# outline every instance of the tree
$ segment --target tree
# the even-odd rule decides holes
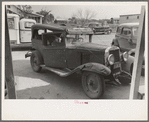
[[[22,17],[26,18],[28,13],[32,13],[33,11],[31,6],[29,5],[18,5],[17,7],[21,9],[21,14],[20,12],[21,16]]]
[[[77,24],[77,20],[76,17],[73,17],[68,19],[69,21],[69,23]]]
[[[79,25],[80,23],[83,27],[88,21],[89,20],[96,16],[96,13],[95,12],[88,9],[87,8],[84,12],[82,9],[79,9],[74,15],[73,13],[73,17],[77,18]]]
[[[42,18],[42,23],[47,24],[50,23],[54,21],[54,15],[49,12],[51,12],[51,10],[41,9],[41,11],[38,12],[36,12],[37,14],[43,15],[43,18]],[[50,14],[49,13],[50,13]]]

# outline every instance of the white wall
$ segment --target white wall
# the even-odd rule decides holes
[[[120,24],[125,23],[139,22],[139,18],[137,17],[140,15],[122,15],[124,16],[120,16],[120,21],[119,22]]]

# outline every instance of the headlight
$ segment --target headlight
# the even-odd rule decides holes
[[[114,59],[115,61],[114,56],[113,54],[110,54],[108,58],[108,61],[110,65],[113,65],[114,63]]]
[[[128,52],[125,52],[121,55],[123,56],[123,60],[126,62],[128,59]]]

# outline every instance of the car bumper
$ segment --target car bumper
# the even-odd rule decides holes
[[[25,55],[25,58],[30,57],[32,55],[32,51],[28,51]]]

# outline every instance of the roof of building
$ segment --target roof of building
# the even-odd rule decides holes
[[[130,14],[128,15],[120,15],[120,17],[125,16],[137,16],[141,14]]]
[[[35,22],[36,24],[36,21],[32,19],[28,19],[24,18],[19,21],[21,22]]]
[[[139,25],[139,23],[135,22],[137,23],[133,22],[135,23],[124,23],[119,25],[120,28],[120,26],[131,27],[138,27]]]
[[[60,19],[56,19],[54,20],[61,21],[69,21],[67,19],[63,19],[59,18]]]
[[[19,18],[19,15],[15,14],[7,14],[8,19],[9,18],[13,18],[15,17]]]
[[[44,16],[33,12],[31,13],[27,13],[27,12],[25,13],[33,15],[42,17]],[[13,6],[15,7],[21,11],[23,10],[18,7],[19,6],[13,5]],[[10,7],[9,10],[11,10]],[[8,8],[7,7],[7,9],[8,9]]]

